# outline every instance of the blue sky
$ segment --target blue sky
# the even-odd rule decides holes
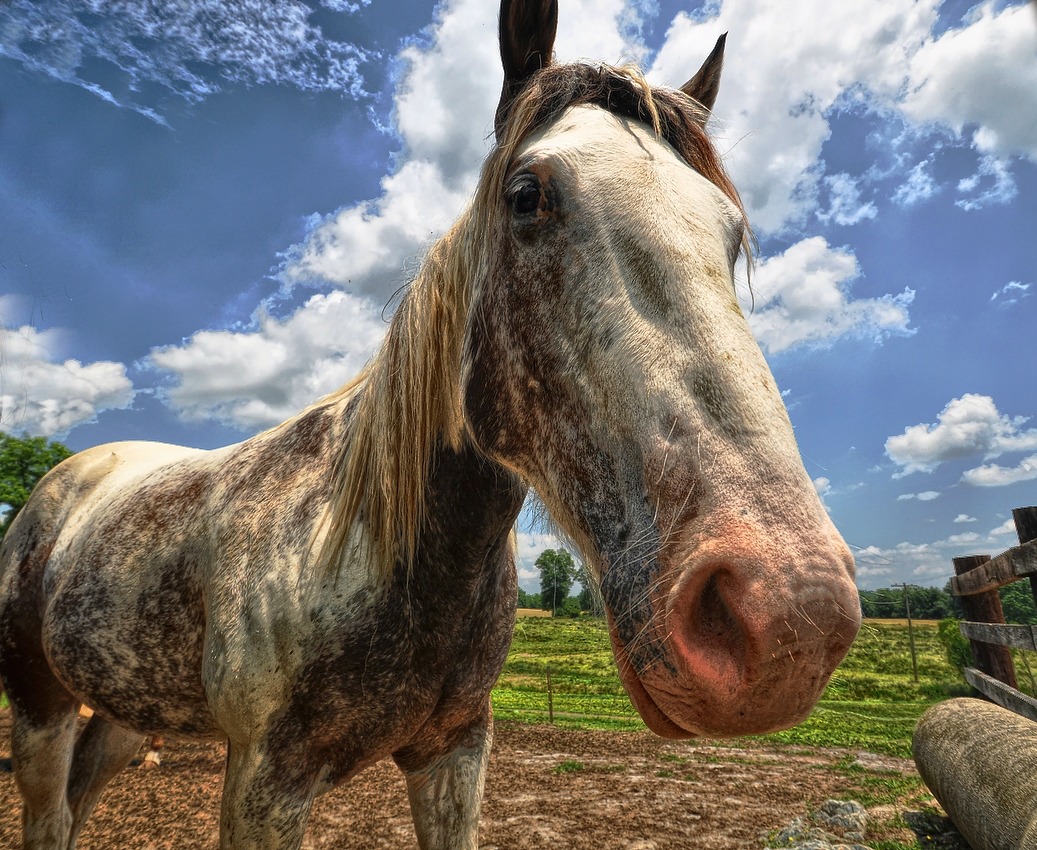
[[[151,439],[215,448],[282,420],[346,380],[375,351],[385,327],[382,309],[419,263],[424,247],[454,219],[472,188],[488,143],[499,84],[494,0],[446,0],[442,3],[327,0],[178,0],[164,4],[11,1],[0,10],[0,429],[60,439],[75,449],[119,439]],[[561,0],[557,57],[641,62],[655,82],[678,86],[697,68],[719,34],[729,30],[727,64],[712,127],[761,241],[751,298],[743,281],[744,308],[784,393],[810,476],[858,559],[859,585],[872,588],[899,581],[943,585],[953,555],[999,551],[1014,542],[1009,511],[1037,501],[1037,331],[1037,13],[1020,2],[761,0]],[[528,590],[537,587],[531,561],[555,540],[547,530],[520,529],[520,577]]]

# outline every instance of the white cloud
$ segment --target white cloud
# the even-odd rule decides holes
[[[75,0],[50,0],[46,3],[16,0],[0,6],[0,53],[59,80],[79,86],[113,104],[133,109],[151,119],[165,124],[162,114],[142,99],[142,93],[158,87],[190,102],[198,102],[220,90],[222,82],[289,85],[305,91],[337,91],[360,96],[363,83],[359,68],[368,55],[356,45],[327,38],[320,28],[309,21],[313,11],[299,0],[239,0],[232,4],[211,0],[168,0],[160,4],[136,0],[104,5],[103,12]],[[123,94],[118,97],[91,77],[98,61],[109,70],[118,69]],[[359,5],[337,2],[325,4],[335,12],[354,11]]]
[[[548,549],[557,549],[568,548],[554,533],[529,531],[517,531],[517,540],[516,565],[517,566],[519,583],[526,590],[532,592],[538,592],[540,588],[540,574],[535,562],[542,552]],[[574,559],[578,560],[578,556],[574,552]]]
[[[493,117],[503,80],[497,42],[497,7],[479,0],[453,0],[440,7],[428,47],[409,46],[401,54],[403,69],[398,87],[394,120],[404,148],[397,171],[383,179],[379,198],[347,207],[318,221],[305,242],[291,250],[282,276],[289,284],[317,278],[384,301],[400,284],[404,265],[451,224],[474,189],[481,164],[489,150]],[[560,17],[556,53],[562,60],[585,56],[615,61],[643,54],[643,46],[636,40],[637,16],[620,0],[599,3],[584,0],[567,5]]]
[[[912,500],[927,501],[931,501],[939,498],[940,494],[938,491],[926,491],[915,494],[914,493],[902,494],[897,497],[898,501]]]
[[[901,434],[888,438],[885,444],[886,454],[902,468],[894,477],[901,477],[917,471],[930,472],[942,463],[954,459],[977,455],[987,458],[994,458],[1006,452],[1037,449],[1037,429],[1021,430],[1021,426],[1028,420],[1024,417],[1013,418],[1000,414],[991,397],[977,394],[965,394],[960,398],[951,400],[939,414],[935,424],[921,424],[910,426]]]
[[[948,131],[992,160],[981,166],[979,196],[962,198],[959,203],[966,209],[1003,201],[1015,188],[1004,160],[1015,154],[1037,160],[1037,134],[1033,133],[1032,116],[1037,113],[1037,67],[1032,46],[1037,42],[1035,17],[1025,3],[998,10],[993,2],[981,5],[961,27],[932,36],[940,4],[937,0],[898,0],[860,5],[806,0],[792,6],[775,0],[720,0],[706,7],[711,17],[681,13],[675,18],[651,70],[654,77],[675,86],[689,76],[688,57],[703,56],[719,32],[730,31],[728,59],[717,112],[720,132],[730,148],[727,159],[755,227],[762,233],[777,233],[802,223],[818,206],[823,184],[841,176],[823,178],[822,148],[832,134],[831,118],[842,109],[860,107],[904,115],[911,132]],[[907,207],[938,192],[925,162],[917,164],[893,195],[896,202]],[[868,204],[857,206],[846,195],[823,216],[822,220],[870,216]]]
[[[955,205],[967,211],[979,209],[992,205],[1009,203],[1018,193],[1017,187],[1006,163],[989,156],[981,158],[976,174],[958,181],[957,192],[970,196],[957,200]]]
[[[965,26],[947,31],[935,39],[926,41],[910,59],[908,88],[901,109],[914,121],[944,125],[961,136],[971,131],[971,141],[980,152],[1003,158],[1012,155],[1024,155],[1037,162],[1037,136],[1034,132],[1033,116],[1037,114],[1037,63],[1034,56],[1034,46],[1037,42],[1037,20],[1029,3],[1010,6],[998,11],[994,3],[988,2],[979,6]]]
[[[167,391],[168,402],[186,419],[215,418],[249,432],[281,422],[313,401],[345,383],[374,353],[386,329],[378,307],[369,301],[339,291],[314,296],[292,316],[284,321],[260,314],[255,332],[199,331],[183,345],[152,349],[151,364],[176,376],[177,384]]]
[[[931,160],[922,160],[914,166],[908,174],[907,179],[895,191],[892,197],[893,201],[902,206],[909,207],[929,199],[938,192],[939,188],[929,172]]]
[[[963,513],[956,515],[953,521],[955,523],[968,523],[975,522],[978,520],[975,518]]]
[[[502,75],[496,37],[496,7],[478,0],[453,0],[440,7],[426,47],[411,46],[404,49],[394,119],[403,147],[395,172],[382,180],[380,196],[314,219],[308,239],[288,251],[282,277],[287,287],[300,282],[330,283],[348,290],[313,297],[286,320],[258,314],[256,331],[201,331],[182,345],[156,349],[150,354],[153,365],[173,373],[177,382],[166,398],[183,416],[198,419],[212,416],[246,430],[274,424],[345,381],[373,353],[384,331],[379,308],[408,278],[424,247],[448,228],[472,191],[488,146]],[[644,52],[636,38],[638,19],[621,0],[599,3],[583,0],[565,8],[556,45],[559,56],[590,55],[617,60]]]
[[[841,173],[823,178],[829,192],[829,210],[816,213],[822,222],[833,222],[839,225],[854,225],[864,220],[876,218],[878,208],[872,203],[862,203],[858,182],[847,173]]]
[[[954,573],[952,559],[964,555],[982,553],[994,554],[1004,548],[1004,541],[998,538],[1005,534],[1002,526],[984,535],[971,531],[952,535],[932,542],[922,543],[902,542],[890,547],[870,546],[857,549],[855,554],[858,582],[863,585],[874,585],[888,581],[890,576],[912,575],[917,579],[925,579],[935,585],[942,586]]]
[[[909,289],[898,295],[888,295],[873,299],[853,299],[849,293],[852,283],[859,275],[856,259],[850,250],[831,248],[823,237],[814,237],[797,242],[782,254],[762,260],[758,265],[754,281],[754,309],[748,319],[760,344],[772,354],[803,344],[824,347],[845,336],[879,340],[891,334],[910,334],[908,308],[915,294]]]
[[[414,261],[424,246],[444,231],[459,213],[468,194],[468,186],[447,187],[442,169],[426,161],[408,161],[394,174],[382,180],[383,194],[376,200],[345,208],[327,217],[313,230],[305,243],[292,249],[283,277],[290,283],[311,280],[326,281],[383,302],[405,281],[405,267]]]
[[[1015,467],[1004,467],[997,464],[984,465],[967,471],[962,475],[962,481],[967,484],[987,487],[1004,486],[1022,481],[1027,481],[1037,479],[1037,453],[1022,460]]]
[[[1000,307],[1008,307],[1014,305],[1020,300],[1030,296],[1031,284],[1026,284],[1016,281],[1011,281],[1003,287],[992,294],[990,300],[997,303]]]
[[[801,221],[816,207],[823,170],[819,165],[823,146],[831,134],[830,115],[840,104],[865,98],[864,86],[892,101],[904,82],[910,54],[926,39],[936,18],[937,0],[897,0],[868,4],[865,11],[855,4],[806,0],[793,4],[772,0],[728,0],[706,6],[716,13],[706,20],[682,13],[675,18],[650,72],[654,78],[679,86],[694,70],[691,57],[704,57],[719,33],[730,31],[726,66],[717,109],[719,130],[730,149],[727,160],[755,227],[763,233],[775,233]]]
[[[989,532],[990,537],[996,537],[1008,535],[1012,535],[1017,537],[1017,530],[1013,519],[1009,518],[999,526],[996,527]]]
[[[0,326],[0,427],[9,433],[25,433],[48,437],[64,434],[76,426],[94,420],[102,410],[128,407],[133,398],[133,389],[123,364],[109,361],[101,361],[84,364],[78,360],[61,358],[61,332],[54,329],[39,331],[28,325],[10,331]],[[14,310],[14,300],[9,296],[0,296],[0,325]]]

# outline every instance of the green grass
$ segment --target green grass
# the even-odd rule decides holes
[[[919,682],[914,682],[906,622],[866,621],[856,642],[834,675],[813,713],[806,721],[793,729],[765,736],[761,740],[794,745],[849,748],[905,757],[910,757],[910,739],[916,721],[929,706],[948,697],[967,694],[968,688],[946,659],[934,623],[916,623],[914,628]],[[495,715],[501,718],[530,722],[546,722],[548,714],[546,672],[551,671],[555,723],[561,726],[615,730],[644,729],[620,684],[604,621],[585,618],[579,619],[520,618],[507,662],[493,695]]]

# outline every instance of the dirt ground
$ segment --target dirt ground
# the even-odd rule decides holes
[[[647,733],[610,733],[499,723],[483,807],[480,846],[486,850],[521,850],[550,847],[578,850],[733,850],[762,848],[765,836],[806,813],[828,798],[851,798],[863,774],[891,778],[915,774],[911,761],[838,751],[756,746],[720,747],[691,742],[666,742]],[[112,782],[79,839],[79,850],[210,850],[216,848],[224,750],[220,744],[167,740],[160,769],[127,768]],[[391,762],[383,762],[315,802],[303,848],[412,848],[416,846],[402,779]],[[20,802],[11,773],[0,769],[0,848],[20,847]],[[9,711],[0,709],[0,766],[9,765]],[[875,817],[888,823],[875,838],[915,841],[911,831],[891,832],[889,806]]]

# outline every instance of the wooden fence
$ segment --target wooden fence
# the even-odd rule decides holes
[[[961,633],[970,640],[975,666],[965,669],[965,676],[970,684],[990,700],[1037,723],[1037,699],[1019,692],[1010,648],[1037,651],[1037,626],[1006,625],[998,589],[1017,580],[1027,579],[1037,602],[1037,506],[1014,509],[1013,515],[1020,544],[993,558],[982,554],[952,559],[956,575],[951,579],[951,593],[961,599],[966,618],[960,625]]]
[[[964,671],[969,684],[990,700],[951,699],[931,707],[917,723],[912,743],[914,759],[922,778],[974,850],[1037,850],[1037,746],[1037,700],[1018,691],[1011,649],[1037,650],[1037,627],[1005,624],[998,589],[1018,580],[1028,579],[1037,602],[1037,506],[1012,511],[1020,544],[992,558],[980,555],[952,559],[956,575],[951,580],[951,593],[960,598],[967,618],[960,626],[962,634],[970,640],[975,664]]]

